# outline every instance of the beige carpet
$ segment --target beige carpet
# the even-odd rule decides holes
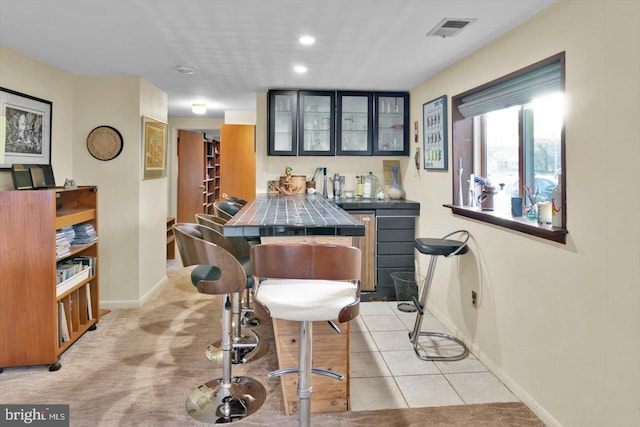
[[[223,371],[203,357],[206,346],[220,337],[220,306],[218,298],[199,294],[189,282],[189,268],[169,270],[169,282],[140,309],[114,310],[102,318],[96,331],[88,332],[61,357],[62,368],[56,372],[48,372],[47,367],[7,368],[0,376],[0,404],[70,404],[70,426],[181,426],[204,425],[187,415],[184,408],[186,397],[191,390],[202,383],[221,376]],[[545,426],[525,405],[518,403],[496,404],[324,414],[313,414],[312,425],[319,426]],[[279,380],[268,380],[265,373],[277,367],[271,322],[255,329],[261,337],[269,341],[270,350],[267,355],[246,365],[234,366],[234,374],[250,376],[260,381],[267,389],[267,400],[261,409],[252,416],[233,424],[239,426],[272,425],[297,426],[297,416],[284,416]]]

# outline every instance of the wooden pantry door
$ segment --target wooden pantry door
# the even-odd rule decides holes
[[[177,211],[178,222],[195,223],[195,213],[203,213],[203,195],[204,189],[203,182],[205,173],[204,170],[206,162],[204,134],[190,131],[179,130],[178,135],[178,185],[177,198],[178,202]]]
[[[256,191],[256,166],[255,143],[255,125],[233,125],[221,125],[220,142],[221,142],[220,155],[221,193],[240,198],[249,201],[255,200]]]

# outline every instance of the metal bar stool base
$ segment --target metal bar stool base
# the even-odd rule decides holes
[[[262,405],[266,399],[266,389],[260,382],[248,377],[232,377],[230,384],[224,386],[222,377],[203,384],[194,389],[189,395],[186,402],[186,409],[188,414],[199,421],[207,423],[228,423],[237,421],[256,412]]]
[[[419,332],[417,336],[412,337],[410,332],[409,336],[413,345],[414,352],[419,359],[425,361],[458,361],[467,357],[469,353],[467,346],[460,340],[450,335],[437,332]],[[418,341],[420,336],[435,337],[446,339],[456,343],[462,348],[462,352],[455,355],[447,356],[433,355],[429,355]]]
[[[244,335],[232,341],[231,362],[233,365],[243,364],[256,359],[267,353],[268,345],[264,340],[260,340],[257,334],[253,331],[249,329],[248,335]],[[218,340],[207,347],[205,351],[205,356],[211,361],[215,363],[221,364],[223,359],[222,341]]]

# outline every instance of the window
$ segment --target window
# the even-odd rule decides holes
[[[559,176],[564,176],[564,52],[452,98],[453,140],[453,157],[463,169],[464,175],[454,174],[453,209],[455,214],[459,214],[563,243],[566,235],[566,211],[561,209],[562,227],[540,224],[534,219],[511,216],[511,197],[523,197],[529,206],[534,202],[551,202],[552,192],[557,185]],[[473,187],[467,184],[471,174],[480,175],[496,188],[494,210],[485,211],[471,204]],[[566,198],[564,180],[562,178],[562,207]]]
[[[558,175],[562,170],[561,140],[564,112],[564,96],[562,92],[555,92],[535,99],[529,103],[490,112],[474,118],[474,128],[480,128],[481,175],[495,185],[502,187],[506,197],[525,196],[524,187],[530,188],[537,201],[551,201],[552,193],[558,182]]]

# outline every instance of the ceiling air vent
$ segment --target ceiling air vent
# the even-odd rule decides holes
[[[446,37],[452,37],[458,35],[463,29],[467,27],[472,23],[477,20],[473,18],[446,18],[441,21],[431,30],[427,34],[427,36]]]

